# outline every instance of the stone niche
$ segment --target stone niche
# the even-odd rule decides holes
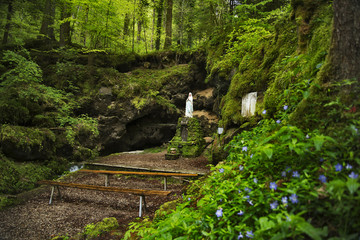
[[[244,117],[250,117],[254,115],[255,115],[256,106],[257,98],[257,92],[252,92],[247,94],[242,98],[242,102],[241,115]]]
[[[203,151],[205,147],[205,143],[203,131],[197,118],[193,118],[181,117],[178,121],[175,135],[169,143],[167,150],[167,154],[165,155],[165,159],[169,160],[173,160],[177,159],[181,156],[190,158],[199,156]]]

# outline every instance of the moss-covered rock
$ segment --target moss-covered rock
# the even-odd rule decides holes
[[[168,150],[167,151],[171,158],[171,154],[179,154],[184,157],[196,157],[200,155],[203,151],[205,146],[205,142],[202,129],[199,122],[197,118],[189,118],[183,117],[179,118],[176,130],[176,134],[170,142],[168,146]]]
[[[108,217],[110,218],[104,218],[103,221],[94,224],[90,224],[86,225],[84,229],[83,234],[86,240],[88,240],[96,238],[100,236],[105,233],[107,233],[116,229],[120,227],[119,226],[117,219],[113,217]]]

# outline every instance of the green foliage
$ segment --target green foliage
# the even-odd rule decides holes
[[[37,181],[42,180],[40,179],[48,178],[54,174],[53,170],[51,170],[48,166],[34,163],[16,163],[10,160],[5,157],[0,155],[1,159],[0,160],[0,194],[15,194],[23,191],[33,189]]]
[[[213,168],[211,173],[206,178],[193,182],[186,194],[173,212],[150,224],[132,223],[126,237],[136,234],[144,239],[167,239],[171,238],[184,239],[235,239],[241,236],[251,236],[257,239],[354,239],[359,237],[359,222],[350,220],[358,218],[360,207],[358,203],[360,195],[359,168],[360,158],[359,153],[354,151],[360,138],[358,131],[360,122],[352,123],[342,132],[343,139],[350,139],[344,143],[322,134],[317,131],[305,132],[294,126],[286,124],[289,109],[285,106],[285,110],[275,114],[282,117],[277,121],[270,119],[263,120],[252,130],[243,132],[232,140],[228,145],[229,156],[225,162]]]
[[[89,224],[84,227],[83,236],[84,234],[85,239],[93,239],[102,236],[102,234],[109,232],[118,228],[119,226],[118,222],[115,217],[111,217],[109,218],[104,218],[102,221],[95,224]]]

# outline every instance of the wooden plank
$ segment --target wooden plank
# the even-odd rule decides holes
[[[125,165],[117,164],[118,165],[113,165],[101,163],[84,163],[84,168],[88,169],[101,170],[120,171],[124,171],[145,172],[151,172],[172,173],[185,173],[198,174],[198,176],[203,176],[210,172],[211,171],[205,170],[199,170],[195,171],[189,170],[185,170],[165,169],[149,168],[141,167],[137,167]]]
[[[83,184],[69,183],[61,182],[45,180],[41,180],[43,181],[38,181],[38,184],[43,184],[55,186],[61,186],[75,188],[92,190],[101,191],[116,192],[125,193],[129,193],[137,195],[157,195],[166,196],[172,192],[170,191],[149,190],[137,189],[129,189],[113,187],[109,187],[90,185]]]
[[[174,173],[156,172],[142,172],[124,171],[117,171],[99,170],[95,170],[83,169],[78,170],[81,172],[93,173],[104,174],[110,174],[114,175],[118,174],[129,175],[135,175],[154,176],[165,176],[192,177],[197,177],[198,175],[199,174],[181,173]]]

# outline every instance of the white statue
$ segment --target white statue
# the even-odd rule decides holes
[[[190,92],[186,101],[185,116],[185,117],[189,117],[192,118],[193,116],[193,98],[191,92]]]

